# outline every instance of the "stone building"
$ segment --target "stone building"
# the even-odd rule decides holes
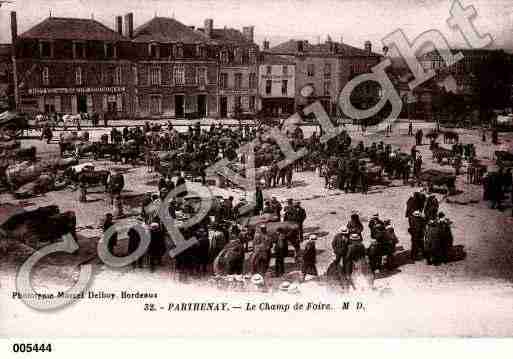
[[[285,57],[276,55],[263,53],[260,57],[259,66],[259,85],[259,96],[260,100],[259,109],[263,114],[273,116],[278,116],[286,114],[293,114],[295,110],[294,104],[295,92],[295,66],[293,61]]]
[[[212,19],[206,19],[204,23],[204,28],[198,29],[213,42],[217,48],[219,64],[219,95],[218,99],[219,109],[219,115],[221,118],[242,116],[243,115],[253,115],[257,112],[258,90],[258,47],[254,42],[254,27],[250,26],[244,27],[242,31],[230,28],[214,28],[214,24]]]
[[[177,118],[196,118],[217,117],[218,113],[217,97],[218,93],[218,73],[217,50],[212,40],[202,32],[198,31],[171,18],[156,17],[137,28],[131,38],[136,56],[134,57],[135,99],[135,112],[141,116],[161,116]]]
[[[117,32],[92,19],[82,19],[50,17],[18,36],[16,13],[11,13],[12,42],[14,46],[14,56],[13,61],[16,102],[18,109],[25,112],[68,113],[90,112],[115,113],[121,116],[126,116],[132,112],[133,106],[129,88],[134,80],[131,71],[131,42],[123,33],[121,22],[117,21]]]
[[[298,110],[315,101],[320,101],[327,112],[333,116],[343,116],[337,104],[339,93],[350,80],[359,74],[370,72],[372,67],[379,63],[381,59],[381,55],[374,53],[370,42],[365,43],[364,49],[360,49],[341,42],[335,42],[328,38],[326,42],[314,45],[304,40],[290,40],[264,51],[272,54],[286,56],[295,63],[295,103]],[[369,82],[359,87],[351,97],[352,102],[357,106],[363,108],[370,108],[379,96],[379,85]]]

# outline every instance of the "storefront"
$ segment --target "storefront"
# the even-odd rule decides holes
[[[37,101],[37,107],[39,112],[46,113],[54,113],[71,114],[99,112],[120,113],[127,112],[129,100],[125,87],[81,87],[79,88],[39,88],[29,89],[27,98]]]

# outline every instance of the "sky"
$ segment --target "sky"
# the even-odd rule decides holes
[[[204,18],[213,18],[215,27],[227,26],[240,29],[247,25],[255,25],[255,40],[259,45],[265,39],[269,40],[272,46],[290,39],[306,39],[312,43],[323,42],[329,36],[338,42],[342,37],[344,42],[361,48],[366,40],[371,40],[374,50],[380,51],[382,47],[381,39],[396,29],[402,29],[409,38],[413,39],[424,31],[436,29],[442,32],[448,39],[451,47],[460,47],[464,45],[462,35],[448,27],[446,21],[450,16],[449,11],[453,0],[185,0],[13,0],[14,4],[4,4],[0,9],[0,42],[5,43],[10,42],[9,11],[17,11],[19,34],[51,15],[58,17],[71,17],[94,18],[114,29],[115,16],[133,12],[136,27],[156,16],[173,17],[186,25],[203,26]],[[478,14],[473,23],[481,33],[490,33],[494,39],[493,47],[513,49],[513,0],[461,0],[463,6],[474,5]]]

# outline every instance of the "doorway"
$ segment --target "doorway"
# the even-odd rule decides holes
[[[221,97],[220,98],[220,117],[222,118],[226,118],[228,113],[228,104],[227,97],[223,96]]]
[[[178,118],[183,118],[184,116],[184,96],[182,95],[175,95],[175,117]]]
[[[87,97],[82,95],[77,97],[77,102],[78,100],[77,106],[79,114],[80,113],[86,113],[88,112],[87,105]]]
[[[207,117],[207,99],[206,95],[198,95],[197,98],[198,117],[200,118],[204,118]]]

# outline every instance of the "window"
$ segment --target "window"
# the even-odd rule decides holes
[[[307,76],[312,77],[315,75],[315,71],[314,64],[308,64],[307,67]]]
[[[75,76],[75,84],[78,85],[82,85],[82,69],[81,67],[77,67],[76,69]]]
[[[229,62],[229,55],[227,50],[222,50],[220,55],[220,59],[221,63],[226,64]]]
[[[185,70],[183,65],[178,65],[173,68],[173,80],[175,85],[184,85],[185,83]]]
[[[148,49],[150,58],[159,58],[159,49],[158,44],[149,44]]]
[[[249,87],[252,88],[256,88],[257,86],[257,80],[256,73],[250,73],[249,76]]]
[[[249,99],[249,108],[251,112],[255,111],[255,108],[256,100],[255,96],[250,96]]]
[[[242,74],[240,73],[236,73],[235,76],[235,88],[239,89],[242,88]]]
[[[110,43],[106,43],[104,46],[104,54],[106,58],[112,58],[116,57],[116,49],[114,44]]]
[[[150,70],[150,85],[160,85],[161,83],[161,69],[158,67],[152,67]]]
[[[48,67],[44,67],[42,71],[42,81],[43,85],[48,86],[50,81],[49,80],[49,69]]]
[[[242,63],[243,57],[243,49],[241,48],[235,48],[234,52],[235,62],[238,63]]]
[[[137,86],[139,83],[138,68],[139,67],[135,66],[133,67],[134,83]]]
[[[40,42],[40,53],[41,57],[51,57],[52,55],[52,46],[51,42],[45,41],[44,42]]]
[[[161,111],[162,105],[162,99],[160,96],[154,95],[155,96],[150,96],[150,112],[153,114],[159,114],[163,111]]]
[[[174,58],[183,58],[184,49],[183,48],[183,44],[179,43],[177,44],[172,46],[172,54]]]
[[[220,76],[220,87],[223,88],[227,88],[228,86],[228,74],[226,73],[221,73]]]
[[[186,84],[191,85],[197,84],[197,76],[196,67],[192,66],[190,66],[186,69],[189,70],[185,72],[185,76],[186,76],[185,80]]]
[[[241,96],[235,96],[234,101],[234,108],[237,109],[242,109],[242,105]]]
[[[266,80],[265,93],[268,95],[270,95],[272,90],[272,80]]]
[[[282,74],[285,76],[289,75],[288,74],[288,67],[287,65],[283,65],[282,68]]]
[[[271,75],[272,71],[272,66],[268,66],[267,65],[266,70],[267,75]]]
[[[328,96],[330,95],[330,91],[331,83],[330,81],[325,81],[324,84],[324,96]]]
[[[249,62],[253,64],[254,63],[256,63],[256,49],[253,47],[252,46],[249,50]]]
[[[114,77],[114,84],[117,85],[121,85],[122,83],[122,71],[121,67],[116,67]]]
[[[324,78],[330,78],[331,76],[331,64],[327,63],[324,66]]]
[[[198,79],[197,81],[199,85],[206,85],[207,83],[207,69],[203,67],[198,69],[197,74]]]
[[[86,58],[86,47],[84,43],[78,42],[74,42],[73,45],[73,50],[74,58],[78,58],[76,59],[82,58]]]
[[[282,86],[281,91],[282,95],[287,95],[288,85],[288,80],[282,80]]]

